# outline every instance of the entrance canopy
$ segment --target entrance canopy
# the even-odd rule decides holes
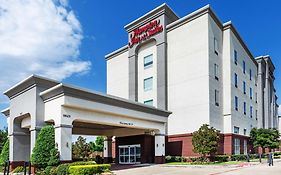
[[[10,139],[10,160],[15,161],[20,161],[29,160],[30,155],[35,143],[37,133],[44,124],[51,123],[55,125],[55,136],[57,145],[61,155],[60,158],[66,161],[71,160],[71,150],[72,134],[91,135],[118,136],[117,137],[136,135],[148,133],[154,135],[166,136],[166,132],[167,118],[170,114],[170,112],[162,110],[136,102],[121,98],[68,85],[36,75],[32,75],[18,84],[6,91],[5,93],[10,99],[10,107],[2,112],[8,117],[8,128]],[[20,155],[15,150],[22,150]]]

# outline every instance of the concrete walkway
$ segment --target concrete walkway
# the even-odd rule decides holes
[[[280,175],[281,173],[281,162],[279,161],[275,161],[275,163],[273,167],[269,167],[266,163],[261,164],[257,163],[247,163],[242,165],[238,165],[234,166],[235,165],[227,166],[211,166],[213,165],[197,166],[190,165],[184,166],[176,166],[158,165],[154,165],[143,167],[141,167],[130,169],[113,171],[117,175]]]

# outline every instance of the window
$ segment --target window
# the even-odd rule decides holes
[[[239,127],[234,126],[234,132],[235,134],[239,134]]]
[[[218,54],[218,42],[216,38],[214,38],[214,51],[217,56]]]
[[[258,111],[256,109],[256,120],[258,120]]]
[[[234,153],[237,154],[235,155],[240,154],[240,139],[236,138],[234,140]]]
[[[244,60],[243,62],[243,71],[244,75],[246,71],[246,64]]]
[[[250,88],[250,99],[252,99],[252,88]]]
[[[247,82],[243,81],[243,91],[245,95],[246,93],[246,83]]]
[[[150,67],[153,63],[153,54],[151,54],[149,55],[144,57],[144,68]]]
[[[153,100],[151,99],[152,100],[148,100],[144,101],[144,104],[148,105],[153,106]]]
[[[215,105],[218,106],[219,106],[219,91],[217,90],[215,90]]]
[[[255,93],[256,103],[258,102],[257,99],[257,93]]]
[[[237,83],[238,85],[238,76],[235,72],[234,77],[234,81],[236,89],[238,87]]]
[[[250,106],[250,116],[252,119],[253,115],[253,106]]]
[[[148,78],[144,79],[144,91],[152,90],[153,81],[153,77]]]
[[[246,115],[246,103],[245,101],[243,107],[244,105],[244,115]]]
[[[238,98],[239,97],[235,96],[235,110],[238,111]]]
[[[218,65],[216,64],[214,64],[214,75],[216,80],[219,80],[218,75],[219,71],[218,73],[219,69],[218,71]]]
[[[244,155],[247,155],[248,151],[247,153],[247,140],[244,140]]]
[[[250,68],[249,72],[250,76],[250,80],[252,80],[252,70]]]
[[[247,129],[244,129],[243,132],[244,135],[248,134],[247,133]]]
[[[255,86],[257,86],[257,76],[255,74]]]
[[[237,52],[238,51],[234,50],[234,62],[237,66]]]

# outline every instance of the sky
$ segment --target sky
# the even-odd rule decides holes
[[[32,74],[37,74],[49,77],[70,84],[102,92],[106,92],[106,64],[104,56],[109,53],[127,44],[127,35],[124,26],[134,20],[163,3],[167,3],[174,11],[178,16],[182,17],[210,3],[212,8],[221,21],[224,22],[231,20],[254,56],[266,55],[270,55],[276,68],[275,73],[275,86],[277,91],[277,95],[281,98],[281,13],[280,7],[281,1],[271,0],[247,0],[230,0],[228,1],[216,0],[209,1],[205,0],[187,0],[189,1],[175,0],[166,1],[158,0],[145,0],[133,2],[128,0],[106,0],[100,1],[84,0],[0,0],[0,108],[1,110],[9,106],[9,101],[2,93],[16,83]],[[4,116],[0,114],[0,128],[6,127],[6,120]],[[277,100],[281,105],[281,99]]]

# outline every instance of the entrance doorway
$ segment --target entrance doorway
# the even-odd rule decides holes
[[[119,163],[122,164],[134,164],[141,163],[141,148],[140,144],[136,144],[138,145],[122,145],[118,147],[119,149]]]

